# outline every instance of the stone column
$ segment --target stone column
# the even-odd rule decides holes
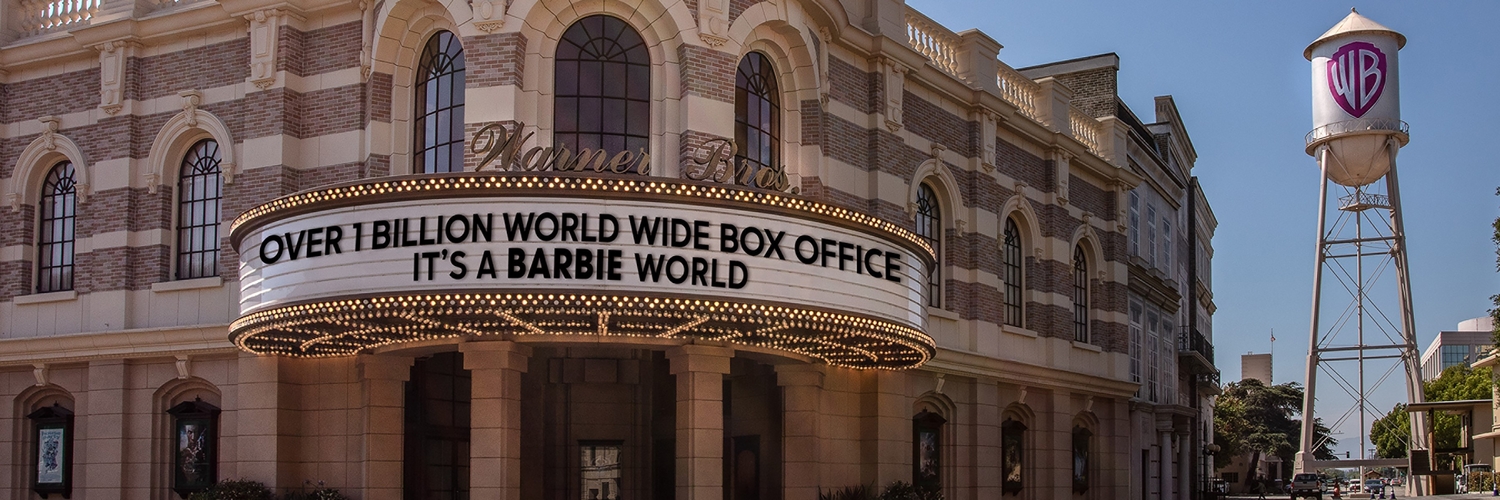
[[[472,498],[507,500],[520,500],[521,468],[521,402],[522,374],[526,372],[531,348],[509,341],[485,341],[460,344],[464,367],[472,372],[471,390],[470,485]]]
[[[413,358],[387,355],[360,355],[357,360],[361,388],[363,469],[362,474],[363,499],[368,500],[401,500],[403,493],[405,383],[410,377]]]
[[[794,364],[776,366],[778,383],[783,389],[783,497],[789,499],[808,499],[817,498],[821,482],[821,460],[822,442],[819,429],[824,372],[822,366],[807,364]]]
[[[283,358],[275,356],[258,356],[242,352],[238,358],[235,415],[235,460],[237,469],[236,477],[258,481],[273,487],[278,487],[279,395],[280,364]]]
[[[125,436],[124,432],[125,416],[124,399],[125,393],[126,367],[124,359],[106,359],[89,362],[87,374],[88,378],[87,412],[80,412],[81,441],[75,437],[75,449],[80,451],[74,459],[76,479],[74,484],[82,487],[87,497],[122,497],[122,491]]]
[[[718,500],[723,498],[723,377],[730,372],[732,349],[697,345],[684,345],[669,350],[670,370],[676,379],[676,464],[675,471],[677,500]]]
[[[1189,445],[1191,436],[1188,433],[1178,434],[1179,451],[1178,449],[1178,498],[1185,500],[1191,498],[1192,486],[1190,481],[1193,458],[1192,447]]]
[[[974,413],[973,427],[974,431],[973,449],[974,485],[978,498],[998,498],[1002,497],[1001,441],[1001,411],[997,381],[989,379],[977,379],[975,383],[972,397]]]
[[[865,378],[861,405],[873,405],[873,414],[867,410],[860,412],[864,421],[861,437],[862,482],[883,485],[893,481],[912,481],[913,411],[911,398],[907,396],[908,375],[904,372],[885,370],[871,370],[862,374]]]
[[[1161,490],[1160,497],[1164,500],[1172,498],[1171,491],[1173,484],[1171,480],[1172,476],[1172,440],[1170,432],[1159,432],[1159,478],[1158,483]]]

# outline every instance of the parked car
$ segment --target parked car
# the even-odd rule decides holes
[[[1290,494],[1292,499],[1305,498],[1313,498],[1322,500],[1325,488],[1323,479],[1318,474],[1308,473],[1301,473],[1294,476],[1291,483],[1291,489]]]

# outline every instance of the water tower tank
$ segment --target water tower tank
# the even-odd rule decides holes
[[[1398,52],[1406,43],[1404,36],[1351,10],[1349,15],[1317,39],[1305,50],[1304,55],[1312,64],[1312,104],[1314,129],[1307,136],[1307,154],[1315,155],[1320,147],[1327,146],[1330,157],[1326,163],[1330,180],[1341,185],[1354,187],[1366,185],[1379,179],[1389,171],[1395,149],[1387,147],[1392,139],[1402,146],[1408,141],[1407,127],[1400,117],[1398,66]]]

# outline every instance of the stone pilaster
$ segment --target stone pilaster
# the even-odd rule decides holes
[[[88,367],[88,379],[87,412],[83,414],[82,441],[75,439],[75,449],[79,451],[73,460],[78,476],[75,480],[75,486],[81,486],[88,498],[109,497],[118,498],[123,496],[124,428],[124,386],[126,379],[126,365],[122,358],[91,361]]]
[[[783,498],[817,498],[821,485],[821,467],[822,439],[819,432],[824,373],[822,366],[807,364],[794,364],[776,366],[777,382],[783,389],[783,445]]]
[[[733,351],[727,348],[693,345],[685,345],[669,350],[670,371],[676,378],[676,500],[718,500],[723,498],[723,441],[724,437],[723,390],[723,379],[729,372]]]
[[[405,402],[404,383],[410,379],[413,358],[394,356],[361,355],[357,360],[361,386],[363,470],[363,498],[367,500],[401,500],[403,493],[404,427],[404,411]]]
[[[280,405],[280,364],[284,360],[276,356],[258,356],[242,352],[239,358],[236,372],[238,379],[236,386],[237,402],[235,406],[237,427],[235,448],[238,476],[270,485],[278,485],[278,445],[280,431],[278,414]]]
[[[522,376],[527,370],[531,348],[509,341],[486,341],[461,344],[464,368],[470,370],[472,379],[471,394],[470,483],[472,497],[502,500],[521,500],[521,400]]]

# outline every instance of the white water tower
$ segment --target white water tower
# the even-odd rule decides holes
[[[1407,124],[1400,119],[1398,51],[1407,43],[1404,36],[1353,11],[1315,41],[1303,52],[1312,65],[1313,130],[1306,135],[1306,152],[1315,158],[1322,172],[1316,267],[1300,449],[1296,457],[1296,471],[1309,472],[1332,467],[1407,466],[1407,459],[1381,460],[1365,455],[1368,425],[1384,411],[1367,400],[1387,379],[1383,374],[1404,373],[1408,402],[1423,402],[1410,289],[1410,280],[1397,180],[1396,155],[1409,140]],[[1336,431],[1357,415],[1359,422],[1359,434],[1359,459],[1317,461],[1311,454],[1323,443],[1316,442],[1312,425],[1315,417]],[[1426,420],[1421,413],[1412,414],[1412,450],[1426,450]],[[1318,398],[1319,376],[1340,389]],[[1350,400],[1350,408],[1325,408],[1346,397]],[[1337,204],[1330,206],[1329,185],[1335,185]],[[1395,280],[1379,279],[1387,273],[1395,273]],[[1320,398],[1325,407],[1314,407]],[[1367,372],[1379,380],[1366,379]]]

